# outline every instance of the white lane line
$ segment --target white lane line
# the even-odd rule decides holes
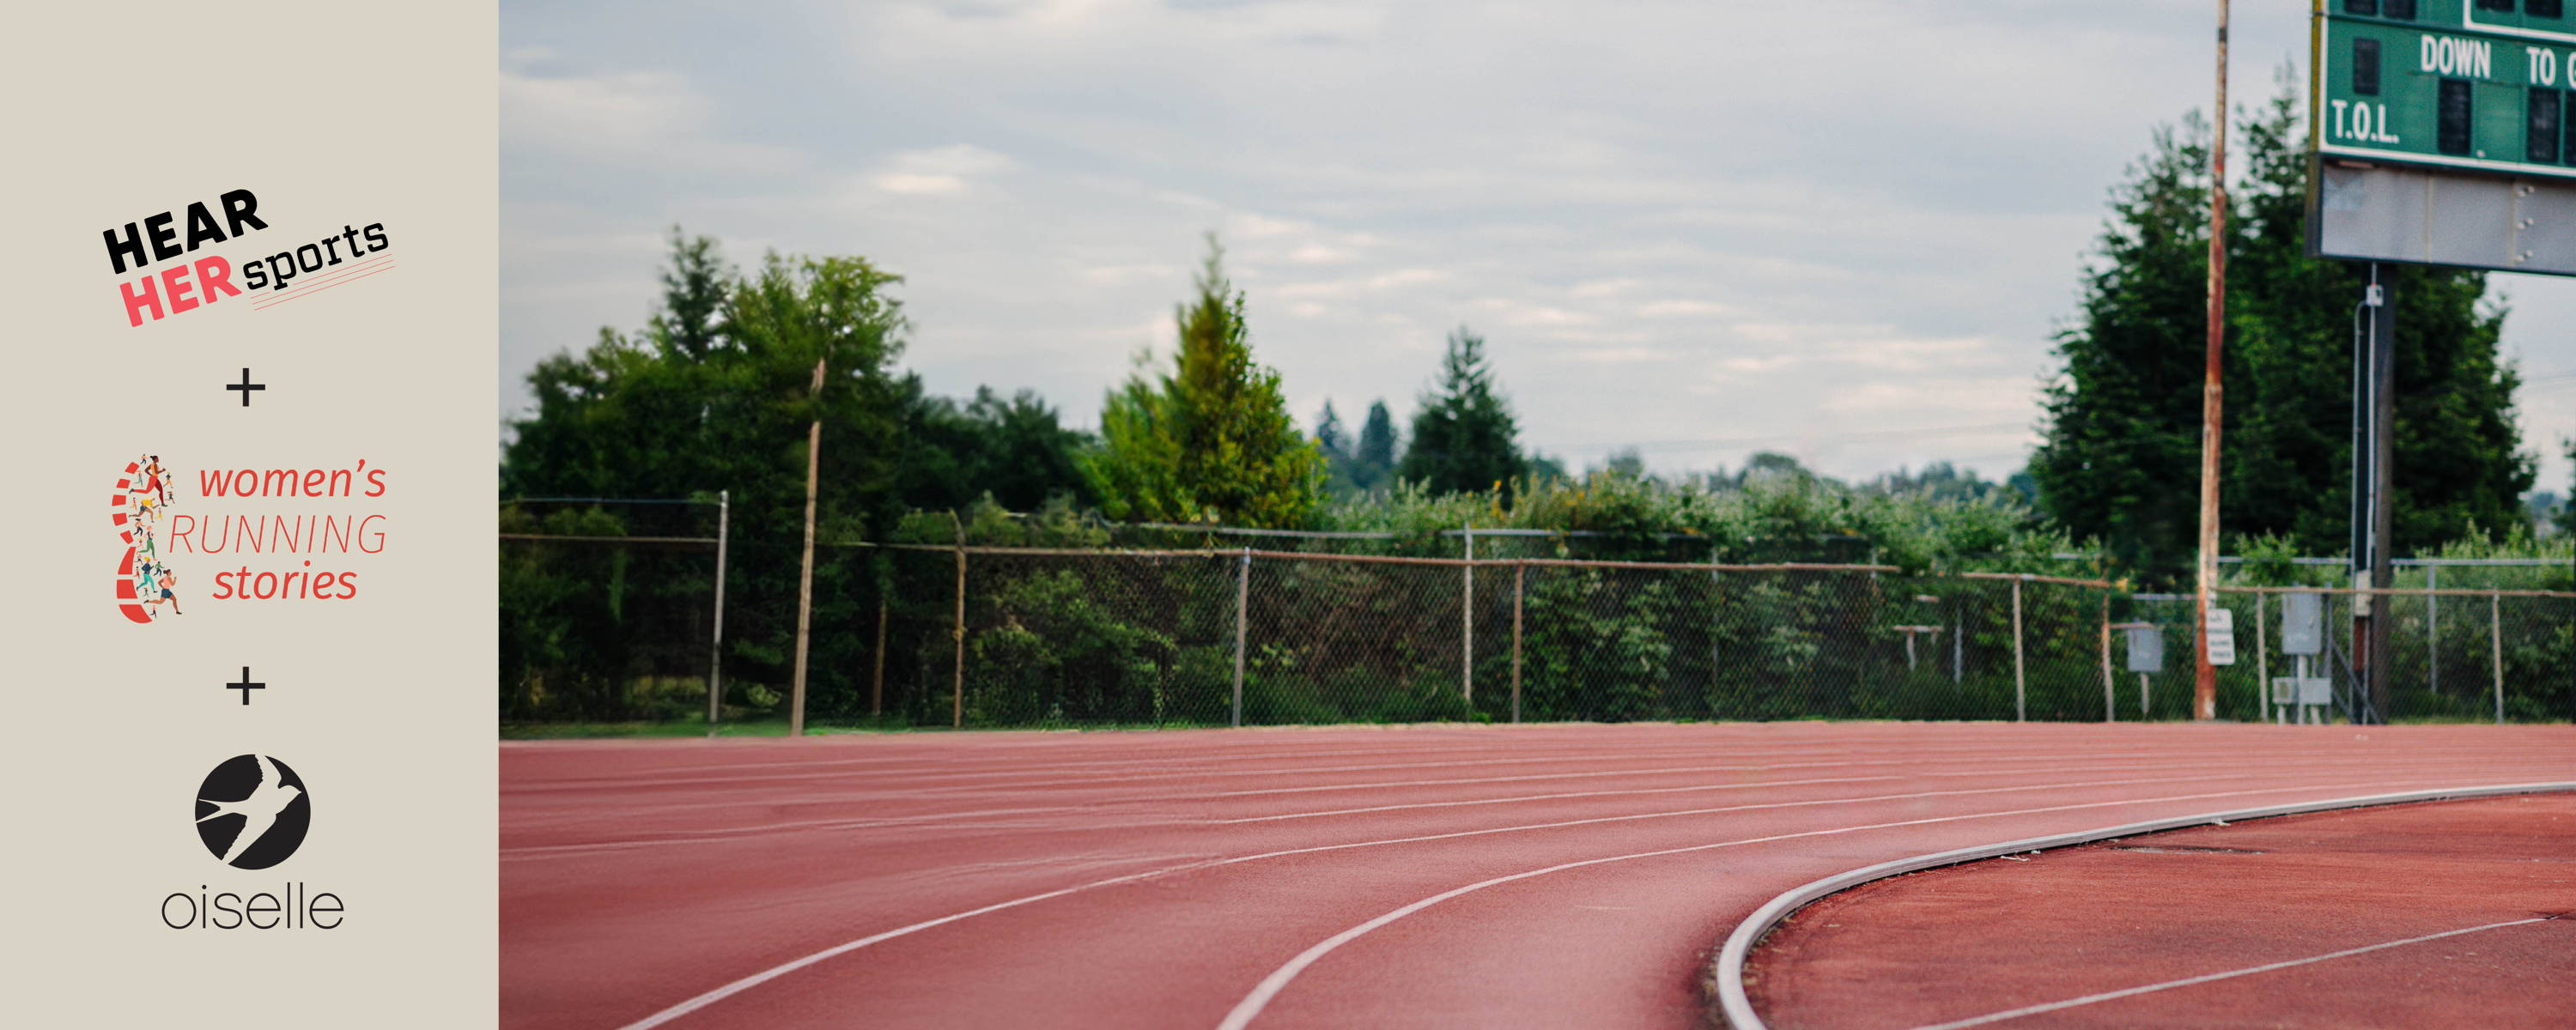
[[[1833,798],[1761,803],[1599,817],[1557,822],[1454,832],[1356,844],[1329,845],[1263,853],[1244,859],[1228,859],[1206,864],[1223,865],[1252,858],[1266,858],[1388,843],[1414,842],[1506,832],[1732,812],[1891,800],[2151,783],[2179,783],[2231,778],[2239,775],[2231,772],[2184,777],[2163,776],[1886,795],[1858,798]],[[502,857],[505,861],[517,857],[542,857],[553,854],[690,843],[719,843],[761,833],[757,828],[734,837],[713,836],[685,839],[540,846],[512,849]],[[1110,828],[1122,830],[1156,826],[1184,825],[1205,826],[1208,821],[1126,823]]]
[[[1420,756],[1490,755],[1494,747],[1354,750],[1233,756],[1192,753],[1163,758],[1085,761],[1075,764],[994,767],[991,763],[909,765],[890,757],[658,767],[629,773],[545,781],[512,786],[506,790],[540,791],[629,788],[637,784],[717,784],[850,775],[860,770],[832,772],[817,768],[854,762],[887,763],[882,771],[907,774],[907,778],[1008,779],[1043,773],[1087,773],[1092,779],[1118,782],[1136,778],[1141,765],[1150,777],[1186,777],[1202,775],[1293,775],[1388,769],[1562,761],[1640,761],[1703,757],[1714,751],[1745,751],[1733,741],[1713,740],[1702,743],[1673,739],[1633,752],[1566,746],[1567,750],[1541,753],[1526,747],[1507,757],[1485,757],[1446,761],[1330,766],[1295,766],[1265,769],[1195,768],[1249,760],[1283,760],[1338,755],[1389,755],[1391,750],[1408,750]],[[2002,761],[2025,760],[2043,756],[1995,755],[1993,745],[1926,747],[1877,742],[1852,747],[1822,740],[1768,745],[1774,750],[1764,758],[1792,758],[1807,755],[1858,755],[1866,760],[1891,761],[1980,757]],[[812,768],[808,773],[764,774],[742,777],[716,775],[681,779],[665,778],[674,773],[721,772],[732,768]],[[2296,754],[2325,753],[2338,749],[2329,746],[2305,748]]]
[[[1910,774],[1690,785],[1655,788],[1633,788],[1397,804],[1214,820],[1217,824],[1241,824],[1405,810],[1471,806],[1594,797],[1646,795],[1916,779],[2006,776],[2067,773],[2096,773],[2205,768],[2207,763],[2184,764],[2102,765],[2067,766],[2035,769],[1992,769],[1914,772]],[[2184,778],[2157,777],[2152,782],[2188,782]],[[2386,763],[2373,763],[2373,768],[2386,768]],[[2325,771],[2310,765],[2310,772]]]
[[[1386,763],[1324,767],[1241,769],[1199,769],[1159,772],[1149,763],[1144,763],[1145,771],[1102,770],[1083,782],[1124,783],[1138,780],[1230,776],[1281,776],[1380,770],[1579,761],[1584,759],[1552,755],[1545,756],[1406,763]],[[603,777],[522,785],[505,789],[505,793],[537,793],[612,790],[683,785],[744,784],[850,776],[849,772],[817,771],[730,777],[719,776],[672,779],[638,776]],[[1645,761],[1698,757],[1713,749],[1705,748],[1669,754],[1600,756],[1604,761]],[[1032,774],[1022,769],[931,774],[980,779],[1024,777]],[[961,784],[936,789],[970,789]]]
[[[1922,1026],[1913,1030],[1957,1030],[2138,995],[2300,966],[2387,949],[2490,930],[2549,921],[2557,917],[2535,917],[2525,919],[2493,923],[2370,945],[2314,956],[2089,995],[2060,1001],[2018,1008],[1960,1020]]]
[[[990,761],[957,761],[955,748],[940,750],[923,750],[906,755],[886,754],[852,758],[727,763],[658,767],[652,771],[667,773],[704,772],[780,767],[791,768],[863,764],[881,766],[891,772],[958,773],[991,771],[996,767]],[[1388,754],[1388,747],[1331,750],[1300,750],[1236,753],[1211,750],[1177,753],[1164,760],[1170,765],[1211,764],[1261,760],[1287,760],[1339,756]],[[1134,768],[1136,759],[1102,757],[1059,764],[1006,767],[1006,772],[1047,772]],[[1416,754],[1474,754],[1496,750],[1492,741],[1450,746],[1422,746],[1401,749]],[[1568,757],[1599,756],[1599,751],[1570,744],[1555,744],[1515,749],[1518,754],[1532,754],[1547,746],[1566,747]],[[1040,759],[1082,759],[1082,755],[1050,755],[1018,751],[1000,757],[1032,757]],[[978,746],[976,758],[995,757]]]
[[[1597,818],[1288,849],[1175,865],[1090,882],[1025,896],[909,925],[850,941],[736,980],[685,1000],[628,1026],[623,1030],[650,1030],[785,975],[874,944],[966,919],[1085,891],[1185,872],[1298,855],[1652,818],[1776,807],[1901,800],[1954,794],[1994,792],[1985,790],[1881,796]],[[2335,790],[2368,785],[2340,784],[2273,787],[2214,793],[2088,803],[1932,819],[1881,825],[1895,826],[1973,818],[2307,790]],[[1879,827],[1870,826],[1787,835],[1774,840]],[[2072,787],[2077,784],[2050,784],[2011,789],[2045,790]]]
[[[1064,777],[1044,785],[1078,787],[1119,785],[1144,780],[1193,779],[1235,776],[1296,776],[1382,770],[1544,763],[1631,762],[1700,758],[1728,749],[1715,743],[1674,752],[1529,755],[1444,761],[1248,769],[1230,768],[1175,768],[1151,759]],[[772,782],[862,778],[858,772],[820,770],[756,775],[661,778],[662,772],[531,782],[505,774],[503,796],[538,796],[630,791],[638,787],[752,785]],[[1760,758],[1796,758],[1809,754],[1858,755],[1856,761],[1883,764],[1976,758],[1996,762],[2057,760],[2094,755],[1994,755],[1991,748],[1925,749],[1860,749],[1800,744]],[[1051,768],[939,769],[904,777],[908,781],[936,779],[941,782],[893,794],[902,797],[943,796],[988,789],[978,781],[1003,781],[1013,789],[1033,775],[1054,775]],[[2429,748],[2408,752],[2413,757],[2477,758],[2484,760],[2554,755],[2550,748],[2487,748],[2451,749]],[[2341,746],[2313,746],[2266,756],[2283,761],[2371,753],[2367,750]],[[1369,788],[1386,784],[1348,784],[1273,789],[1280,792]],[[2132,752],[2098,757],[2173,756],[2170,752]],[[2207,752],[2213,757],[2230,752],[2214,748]]]
[[[1491,887],[1563,871],[1618,862],[1779,841],[1977,819],[2127,805],[2227,797],[2305,789],[2336,790],[2380,784],[2343,784],[2300,788],[2269,788],[2145,799],[2097,802],[1928,818],[1782,834],[1581,860],[1484,880],[1421,899],[1357,925],[1312,946],[1269,974],[1218,1023],[1218,1030],[1243,1030],[1295,977],[1333,951],[1370,932],[1445,901]]]
[[[1641,770],[1614,770],[1449,780],[1405,781],[1335,787],[1216,792],[1167,798],[1119,797],[1072,805],[979,810],[951,813],[931,812],[900,816],[860,816],[667,831],[686,838],[751,833],[780,829],[822,826],[868,827],[916,822],[932,822],[997,814],[1088,813],[1121,806],[1218,800],[1249,796],[1327,790],[1473,784],[1548,779],[1712,773],[1749,773],[1800,768],[1908,764],[1910,759],[1748,765],[1671,767]],[[630,824],[643,816],[690,810],[744,808],[743,801],[729,801],[655,806],[617,815],[608,821]],[[661,844],[666,839],[652,838],[547,846],[540,848],[506,847],[501,851],[565,851],[583,848]],[[2003,774],[2175,767],[2195,768],[2204,763],[2183,763],[2172,766],[2091,766],[2044,769],[2007,769],[1994,772]],[[2133,757],[2128,755],[2087,755],[2035,756],[2038,760]],[[1165,819],[1138,825],[1167,825],[1177,822],[1209,823],[1222,821]],[[868,795],[863,800],[880,803],[889,799],[885,795]],[[788,802],[794,804],[837,804],[837,800]],[[551,811],[544,816],[549,823],[560,821]],[[777,801],[762,804],[781,808]]]
[[[1434,802],[1420,802],[1224,819],[1211,821],[1221,825],[1244,824],[1430,808],[1459,807],[1610,796],[1654,795],[1660,794],[1887,781],[1910,778],[1890,775],[1883,776],[1820,778],[1796,780],[1690,785],[1674,787],[1569,792]],[[1918,774],[1914,777],[1933,775],[1980,775],[1975,773]],[[1985,773],[1982,775],[2007,775],[2011,773]]]
[[[1065,814],[1105,814],[1112,809],[1161,802],[1150,798],[1126,798],[1071,805],[796,820],[725,827],[673,829],[660,837],[604,840],[548,845],[509,845],[499,849],[503,861],[676,845],[717,844],[774,833],[813,832],[935,825],[960,829],[1043,826],[1042,822],[962,823],[958,820]],[[1095,822],[1075,829],[1120,831],[1153,827],[1232,825],[1411,809],[1457,807],[1602,796],[1635,795],[1888,780],[1907,777],[1873,776],[1579,792],[1376,806],[1224,819],[1171,816],[1136,818],[1115,823]],[[2188,762],[1998,769],[1912,773],[1911,778],[1933,778],[2202,768],[2207,762]],[[2378,770],[2425,764],[2417,761],[2374,761],[2355,755],[2350,761],[2308,764],[2302,770],[2310,773],[2339,772],[2344,765],[2361,763]],[[1739,772],[1801,767],[1791,766],[1739,766],[1636,771],[1638,775],[1689,772]],[[1176,797],[1167,801],[1184,802],[1236,797],[1236,792]],[[643,811],[657,814],[671,809],[656,808]],[[1819,763],[1833,765],[1881,763]]]

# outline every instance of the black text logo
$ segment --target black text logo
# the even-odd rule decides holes
[[[296,852],[308,830],[311,806],[302,781],[290,767],[268,756],[244,754],[224,761],[207,775],[196,797],[195,818],[198,833],[209,852],[232,867],[255,870],[276,866]]]

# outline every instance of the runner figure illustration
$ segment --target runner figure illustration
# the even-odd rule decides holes
[[[157,455],[143,454],[123,467],[123,475],[114,482],[117,494],[111,516],[126,551],[120,561],[116,594],[119,610],[129,622],[148,623],[158,617],[160,606],[166,601],[174,614],[181,612],[175,596],[175,575],[157,552],[157,525],[173,503],[172,474]]]
[[[171,605],[174,614],[184,614],[177,603],[173,589],[175,585],[175,575],[163,566],[155,583],[159,591],[159,597],[146,603],[156,606],[165,602]]]
[[[280,775],[265,754],[256,757],[261,779],[249,795],[238,801],[226,802],[200,798],[200,802],[214,806],[215,811],[197,820],[199,824],[226,815],[241,815],[245,822],[221,859],[228,864],[233,862],[269,831],[282,811],[303,793],[298,787],[282,785]]]

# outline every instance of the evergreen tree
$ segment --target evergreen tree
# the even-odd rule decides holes
[[[1571,481],[1571,477],[1562,461],[1552,456],[1533,450],[1526,458],[1525,480],[1540,486]]]
[[[1141,366],[1125,385],[1111,392],[1103,405],[1101,446],[1086,455],[1083,464],[1106,514],[1114,518],[1180,522],[1215,521],[1238,525],[1277,527],[1298,525],[1321,497],[1325,476],[1323,454],[1296,429],[1282,396],[1278,373],[1253,361],[1244,318],[1244,297],[1224,278],[1220,250],[1211,236],[1208,255],[1198,277],[1196,298],[1176,311],[1178,343],[1171,374],[1157,376]]]
[[[2560,508],[2559,521],[2561,530],[2576,534],[2576,472],[2571,472],[2570,488]],[[2576,465],[2576,440],[2569,440],[2567,444],[2567,457],[2572,465]]]
[[[1352,476],[1354,459],[1348,432],[1332,403],[1328,400],[1319,416],[1314,435],[1319,452],[1323,455],[1328,472],[1327,491],[1329,495],[1338,498],[1352,495],[1358,491]]]
[[[664,289],[662,308],[648,322],[647,335],[664,355],[701,362],[726,329],[720,318],[733,274],[722,261],[713,237],[688,237],[676,226],[672,229],[670,263],[659,276]]]
[[[2045,392],[2046,440],[2028,469],[2046,510],[2073,535],[2099,539],[2119,563],[2154,583],[2184,579],[2197,547],[2199,434],[2205,339],[2207,190],[2205,125],[2191,117],[2180,134],[2163,129],[2114,195],[2097,262],[2087,274],[2079,319],[2057,337],[2061,370]],[[2233,537],[2276,535],[2311,553],[2339,553],[2349,540],[2350,408],[2354,308],[2368,273],[2364,265],[2306,256],[2304,136],[2295,86],[2285,81],[2282,95],[2244,123],[2248,173],[2231,206],[2221,531]],[[2532,459],[2515,451],[2514,371],[2497,356],[2502,310],[2482,304],[2484,275],[2456,270],[2382,266],[2398,311],[2394,550],[2419,552],[2478,528],[2506,525],[2533,478]]]
[[[2196,116],[2186,120],[2180,135],[2170,128],[2156,129],[2147,155],[2131,166],[2128,180],[2113,190],[2111,219],[2098,241],[2099,260],[2086,277],[2077,324],[2058,333],[2056,352],[2063,366],[2043,393],[2047,437],[2029,466],[2047,510],[2075,537],[2100,539],[2117,563],[2157,579],[2179,575],[2178,561],[2195,548],[2197,448],[2201,395],[2205,284],[2206,128]]]
[[[1382,398],[1371,403],[1353,453],[1353,483],[1360,491],[1374,491],[1386,487],[1392,478],[1397,454],[1397,437],[1390,410]]]
[[[2245,121],[2248,162],[2229,265],[2231,350],[2243,352],[2228,368],[2222,512],[2228,534],[2282,536],[2313,555],[2348,549],[2353,319],[2370,271],[2365,263],[2310,258],[2306,250],[2307,135],[2296,84],[2284,73],[2281,91],[2268,106]],[[2522,520],[2520,498],[2534,485],[2535,459],[2521,452],[2514,399],[2519,374],[2499,357],[2503,308],[2483,303],[2487,276],[2469,271],[2385,265],[2379,270],[2396,310],[2392,548],[2397,555],[2422,554],[2477,531],[2499,532]]]
[[[1463,327],[1449,336],[1438,382],[1424,394],[1412,422],[1410,440],[1398,472],[1403,479],[1420,484],[1435,493],[1479,493],[1506,489],[1523,475],[1526,467],[1517,445],[1517,425],[1505,398],[1500,394],[1484,350],[1484,340]]]
[[[989,387],[982,387],[966,402],[926,394],[917,376],[906,375],[901,384],[907,445],[901,481],[901,497],[908,508],[935,511],[965,509],[984,496],[1009,511],[1034,512],[1056,497],[1084,507],[1095,503],[1077,457],[1092,444],[1089,434],[1062,426],[1057,412],[1033,391],[1024,390],[1006,399]]]
[[[1641,481],[1649,478],[1641,451],[1633,447],[1612,450],[1604,460],[1598,471],[1628,479]]]

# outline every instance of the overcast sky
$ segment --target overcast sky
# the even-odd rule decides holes
[[[1434,369],[1444,333],[1463,322],[1485,336],[1530,445],[1580,467],[1631,444],[1664,471],[1739,465],[1753,449],[1782,449],[1843,478],[1949,458],[1998,477],[2026,460],[2052,331],[2068,318],[2106,194],[2158,124],[2210,102],[2213,5],[2206,0],[1392,3],[1118,0],[731,4],[510,0],[502,5],[501,412],[525,410],[524,374],[540,358],[649,317],[668,226],[719,237],[736,262],[780,252],[864,255],[907,278],[898,292],[914,325],[903,361],[939,392],[1034,388],[1083,426],[1141,347],[1165,352],[1206,231],[1223,238],[1260,359],[1279,368],[1301,423],[1332,399],[1351,423],[1380,396],[1404,419]],[[2513,307],[2505,348],[2529,375],[2576,371],[2576,281],[2497,275]],[[2233,88],[2241,102],[2267,98],[2276,69],[2307,51],[2306,3],[2238,3]],[[2576,378],[2531,388],[2521,406],[2527,446],[2546,453],[2542,488],[2565,491],[2570,475],[2557,440],[2576,433]]]

